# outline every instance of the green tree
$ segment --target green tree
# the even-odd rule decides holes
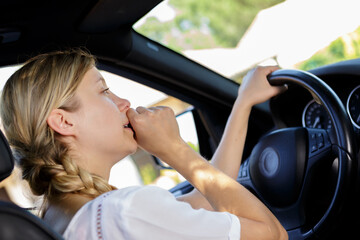
[[[154,167],[152,164],[149,163],[144,165],[140,168],[140,174],[142,178],[144,184],[147,185],[153,183],[153,182],[158,176]]]
[[[259,11],[283,1],[281,0],[224,0],[220,1],[198,0],[170,0],[169,3],[175,10],[178,13],[174,20],[164,23],[159,22],[156,18],[148,18],[145,24],[136,29],[140,33],[175,50],[180,52],[189,49],[202,49],[218,47],[235,47]]]
[[[311,58],[303,62],[298,64],[297,68],[304,70],[308,70],[325,65],[349,59],[360,58],[360,27],[353,32],[340,37],[333,41],[330,45],[314,54]]]

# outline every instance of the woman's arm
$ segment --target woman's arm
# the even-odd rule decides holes
[[[194,151],[183,141],[166,153],[159,155],[160,158],[164,160],[186,178],[209,203],[215,211],[232,213],[238,217],[241,225],[241,240],[258,239],[287,239],[287,232],[282,226],[276,218],[264,204],[245,188],[236,181],[214,167]]]
[[[226,125],[223,136],[217,149],[212,158],[211,163],[212,165],[232,178],[236,180],[240,168],[248,125],[248,121],[252,106],[259,103],[263,102],[285,90],[287,88],[281,87],[272,87],[268,82],[266,76],[270,73],[278,69],[277,67],[259,67],[249,72],[244,78],[237,97]],[[189,193],[179,197],[178,200],[185,201],[191,204],[195,209],[202,208],[209,210],[213,210],[211,206],[204,196],[196,189],[195,189]]]
[[[245,188],[236,182],[232,177],[237,176],[238,169],[231,173],[225,174],[228,164],[233,164],[233,154],[237,154],[237,160],[236,164],[239,166],[243,149],[232,149],[232,141],[238,141],[238,143],[243,145],[245,138],[248,118],[252,105],[258,103],[271,97],[283,90],[280,88],[270,87],[267,82],[266,75],[276,68],[259,68],[251,73],[248,81],[245,81],[239,91],[239,96],[234,106],[231,117],[230,117],[222,140],[219,147],[220,148],[214,156],[212,165],[194,151],[181,139],[174,114],[171,109],[164,107],[159,107],[147,109],[140,107],[135,110],[131,109],[128,112],[129,119],[136,133],[136,137],[139,145],[152,154],[157,156],[175,169],[187,179],[198,191],[197,195],[202,197],[216,211],[225,211],[238,216],[241,224],[241,239],[287,239],[287,234],[274,215],[253,195]],[[225,169],[222,171],[218,170],[216,167]],[[230,154],[226,153],[230,150]]]
[[[242,158],[246,135],[247,135],[248,121],[252,107],[257,104],[261,103],[282,92],[287,89],[284,86],[276,87],[270,85],[267,79],[267,75],[280,68],[273,66],[269,67],[258,67],[248,72],[248,73],[244,78],[239,90],[238,96],[235,102],[224,131],[223,136],[217,149],[213,156],[211,161],[213,165],[234,179],[237,178]]]
[[[248,124],[248,120],[250,113],[251,109],[246,106],[241,104],[237,99],[231,113],[224,131],[224,134],[218,147],[212,158],[211,163],[214,167],[220,170],[226,174],[231,178],[236,180],[239,170],[246,136]],[[195,188],[192,191],[177,198],[178,200],[187,202],[191,204],[193,208],[197,209],[202,208],[209,210],[213,210],[212,206],[202,194]]]
[[[157,156],[174,168],[188,180],[207,200],[215,211],[225,211],[233,214],[237,216],[241,224],[241,239],[286,239],[287,234],[273,214],[253,195],[245,188],[239,184],[233,179],[211,165],[183,141],[179,135],[177,123],[172,110],[164,107],[159,107],[148,109],[140,107],[135,110],[131,109],[128,112],[128,116],[137,136],[137,140],[140,146],[152,154]]]

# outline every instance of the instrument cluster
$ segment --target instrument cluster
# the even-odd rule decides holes
[[[303,127],[323,129],[329,130],[333,128],[331,119],[324,107],[313,100],[309,101],[303,110],[302,119],[302,123]],[[346,105],[346,109],[354,126],[360,130],[360,84],[351,90],[347,98]]]

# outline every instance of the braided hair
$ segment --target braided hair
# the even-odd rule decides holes
[[[69,111],[74,111],[78,109],[80,104],[75,97],[75,92],[86,72],[95,65],[96,61],[94,57],[86,51],[81,49],[71,49],[73,50],[60,51],[39,55],[29,60],[9,78],[4,87],[1,97],[0,112],[5,134],[12,149],[16,163],[21,167],[23,179],[27,180],[32,191],[35,195],[44,196],[45,200],[67,193],[80,193],[94,198],[103,193],[115,189],[106,180],[79,167],[71,158],[67,145],[59,140],[59,134],[49,127],[46,120],[53,109],[63,109]]]

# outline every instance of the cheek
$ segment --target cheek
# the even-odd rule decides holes
[[[88,107],[88,111],[87,115],[95,121],[99,123],[104,124],[107,122],[112,123],[110,122],[116,123],[117,121],[120,117],[120,113],[115,104],[109,99],[104,98],[106,99],[100,99],[103,101],[95,102]]]
[[[120,115],[118,111],[110,103],[99,105],[93,104],[82,110],[82,114],[79,114],[79,118],[78,122],[80,123],[82,131],[87,133],[84,135],[89,135],[94,134],[100,137],[104,137],[107,135],[112,136],[116,131],[117,135],[123,127],[120,119]]]

